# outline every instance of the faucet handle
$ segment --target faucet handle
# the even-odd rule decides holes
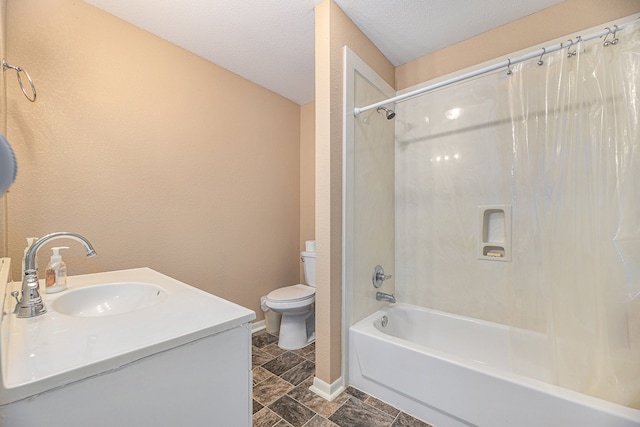
[[[372,283],[375,288],[377,288],[381,287],[384,281],[391,278],[393,276],[391,275],[385,275],[383,267],[380,265],[376,265],[372,276]]]
[[[13,296],[19,304],[19,302],[20,302],[18,297],[19,293],[18,291],[13,291],[12,293],[11,291],[11,296]]]
[[[17,303],[14,310],[14,313],[17,313],[18,309],[20,304],[19,293],[18,291],[12,291],[11,293],[11,297],[12,296],[16,299],[16,303]]]

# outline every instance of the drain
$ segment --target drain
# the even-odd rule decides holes
[[[388,317],[385,315],[384,315],[381,320],[381,323],[382,327],[386,327],[388,323]]]

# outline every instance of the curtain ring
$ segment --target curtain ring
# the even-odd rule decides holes
[[[507,70],[506,74],[509,75],[513,74],[512,73],[512,71],[510,67],[511,67],[511,61],[512,60],[508,59]]]
[[[539,60],[537,61],[537,65],[541,66],[545,63],[544,62],[542,59],[543,55],[546,53],[546,49],[543,47],[542,49],[543,51],[541,55],[540,56]]]
[[[576,37],[576,46],[577,44],[576,51],[578,51],[580,49],[580,45],[583,41],[581,36],[579,35],[577,36]],[[583,53],[586,52],[586,48],[585,46],[582,50]]]
[[[611,29],[610,27],[605,27],[608,31],[606,35],[604,37],[603,46],[605,47],[609,46],[610,43],[611,42],[607,40],[608,36],[610,35],[612,30]]]
[[[575,56],[577,54],[576,50],[572,51],[568,50],[573,46],[574,42],[573,39],[568,39],[568,42],[569,40],[571,44],[567,47],[567,57],[570,58],[573,56]]]
[[[614,45],[616,45],[617,44],[619,40],[616,36],[617,30],[618,32],[618,26],[616,25],[614,25],[613,35],[613,39],[611,40],[611,44]]]

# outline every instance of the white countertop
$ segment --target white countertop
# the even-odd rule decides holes
[[[9,294],[14,290],[20,290],[20,283],[9,283],[4,291],[4,301],[0,328],[1,332],[1,373],[0,406],[57,387],[113,369],[142,358],[186,343],[236,327],[255,319],[255,312],[185,284],[148,268],[133,269],[68,277],[68,290],[55,294],[42,294],[48,313],[34,318],[19,319],[12,313],[16,300]],[[103,317],[78,317],[61,314],[53,309],[52,301],[73,289],[99,284],[116,282],[136,282],[149,283],[163,288],[168,294],[166,299],[152,306],[135,311]],[[0,274],[0,289],[4,285]]]

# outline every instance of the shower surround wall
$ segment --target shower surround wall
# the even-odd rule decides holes
[[[347,288],[344,296],[345,300],[344,322],[347,327],[374,312],[386,304],[375,299],[376,290],[391,294],[395,292],[394,226],[394,120],[388,120],[383,112],[372,110],[356,118],[350,115],[345,126],[354,135],[346,137],[344,178],[345,186],[345,230],[353,231],[345,235],[345,254],[344,281],[354,285]],[[354,96],[347,101],[347,111],[353,111],[353,105],[363,105],[379,101],[394,94],[394,90],[350,50],[345,51],[348,84],[354,89],[346,92]],[[373,288],[372,277],[376,264],[385,267],[385,273],[393,276],[390,280],[386,280],[379,289]]]
[[[478,258],[478,241],[482,241],[484,233],[479,218],[480,206],[510,205],[508,172],[510,165],[508,130],[511,121],[499,117],[495,92],[496,81],[507,76],[494,74],[461,83],[396,105],[396,291],[399,300],[426,307],[500,323],[507,323],[507,262]]]

